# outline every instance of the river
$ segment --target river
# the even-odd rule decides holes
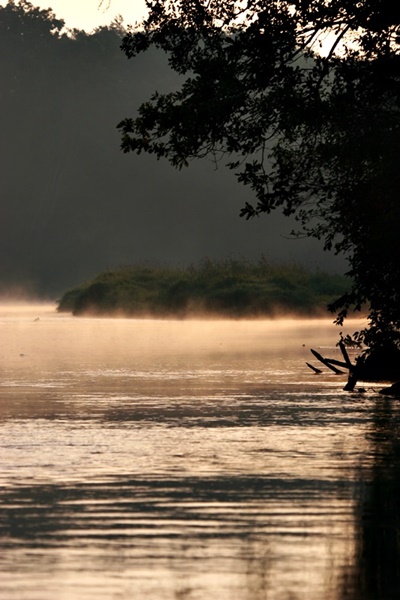
[[[383,600],[400,598],[400,479],[399,402],[378,395],[379,385],[367,385],[365,392],[344,393],[345,376],[326,372],[316,376],[304,363],[315,361],[309,351],[311,347],[334,357],[338,332],[330,320],[176,321],[77,318],[56,313],[53,306],[3,306],[0,314],[0,600]]]

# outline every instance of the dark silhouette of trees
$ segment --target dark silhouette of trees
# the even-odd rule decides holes
[[[106,169],[98,167],[117,154],[112,145],[118,145],[118,136],[113,134],[120,109],[117,103],[112,103],[113,96],[125,97],[128,86],[132,94],[132,79],[124,65],[126,60],[119,50],[122,35],[111,29],[102,29],[91,35],[77,31],[66,34],[63,21],[56,19],[50,10],[41,10],[28,2],[10,2],[0,9],[0,72],[2,84],[0,95],[0,113],[2,180],[0,235],[1,262],[0,269],[0,293],[7,293],[10,287],[18,291],[20,287],[44,295],[57,293],[84,273],[86,261],[91,261],[90,254],[95,233],[100,231],[105,238],[110,220],[109,214],[103,218],[105,200],[109,202],[111,191],[107,193],[107,181],[98,185],[91,173],[96,169],[95,178],[100,179],[98,172]],[[96,209],[97,229],[93,234],[91,224]],[[97,134],[96,149],[88,138]],[[101,144],[110,150],[102,152]],[[97,194],[89,195],[93,188]]]
[[[256,203],[244,205],[242,216],[248,218],[280,208],[285,215],[295,215],[298,222],[297,234],[322,239],[326,249],[347,256],[353,284],[347,293],[331,306],[340,325],[350,309],[368,306],[369,326],[355,335],[356,341],[366,343],[371,349],[389,343],[399,344],[400,312],[400,245],[398,236],[400,173],[398,162],[400,135],[399,101],[400,87],[400,7],[388,0],[359,1],[341,0],[250,0],[246,2],[226,0],[148,0],[149,15],[140,29],[128,32],[121,47],[129,58],[155,46],[167,52],[170,67],[183,76],[181,88],[170,94],[155,94],[139,108],[139,117],[126,119],[119,124],[123,151],[146,152],[167,158],[178,169],[196,158],[210,157],[217,163],[223,160],[254,193]]]
[[[282,246],[278,232],[289,228],[278,213],[268,225],[271,236],[265,241],[261,222],[253,222],[238,240],[244,225],[235,217],[247,191],[238,189],[229,172],[214,173],[212,165],[200,161],[189,173],[175,173],[167,163],[157,165],[151,156],[142,156],[132,161],[129,156],[121,157],[116,123],[151,94],[156,79],[159,91],[173,91],[179,83],[179,76],[168,70],[164,51],[155,49],[143,54],[132,64],[121,51],[122,32],[118,23],[90,34],[78,31],[66,35],[64,25],[49,12],[41,10],[27,2],[0,5],[0,133],[0,156],[2,168],[0,209],[0,296],[27,290],[45,297],[57,298],[67,289],[109,267],[143,261],[165,261],[170,264],[200,260],[205,255],[221,259],[228,253],[256,259],[264,252],[273,259],[277,245]],[[301,244],[301,259],[307,260],[313,248],[319,254],[318,244],[308,240]],[[282,259],[282,263],[292,260],[291,244]],[[332,257],[331,265],[343,264]],[[210,217],[214,205],[216,210],[212,223]],[[191,198],[191,206],[185,205],[187,196]]]

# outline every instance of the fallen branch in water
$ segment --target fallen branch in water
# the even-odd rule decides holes
[[[317,374],[321,374],[322,372],[322,370],[315,367],[311,364],[308,362],[306,362],[306,365]]]
[[[347,366],[343,363],[340,363],[340,361],[336,361],[335,359],[324,358],[321,354],[316,351],[312,349],[311,350],[312,354],[322,363],[326,366],[336,374],[344,374],[344,372],[336,368],[334,365],[339,363],[339,365],[337,366]]]
[[[380,381],[397,382],[389,388],[384,388],[379,393],[400,397],[400,351],[397,347],[392,345],[371,351],[366,350],[356,358],[354,363],[352,363],[347,352],[344,342],[340,339],[339,345],[344,361],[323,357],[320,353],[313,349],[311,351],[315,358],[336,374],[344,374],[345,372],[337,368],[337,366],[348,370],[348,377],[347,382],[344,388],[345,391],[353,391],[356,385],[359,380],[372,381]],[[310,363],[306,362],[308,367],[318,374],[322,373],[322,370],[317,368]]]

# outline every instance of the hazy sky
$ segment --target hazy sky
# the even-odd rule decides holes
[[[0,77],[3,87],[0,96],[0,160],[2,171],[0,206],[0,291],[21,287],[54,297],[106,269],[143,261],[182,264],[196,263],[203,258],[223,259],[229,257],[259,258],[262,254],[272,262],[296,262],[314,268],[343,271],[343,263],[330,253],[322,252],[321,244],[310,239],[292,240],[287,238],[294,224],[279,213],[248,221],[238,218],[245,201],[254,202],[254,195],[248,187],[238,184],[233,174],[222,166],[217,171],[211,160],[196,161],[181,172],[149,155],[123,154],[120,150],[120,136],[116,126],[124,117],[135,116],[137,108],[156,90],[164,94],[178,85],[178,77],[169,70],[164,53],[149,50],[130,62],[120,50],[120,39],[116,32],[103,32],[75,40],[59,40],[48,34],[48,40],[34,21],[15,21],[18,17],[5,11],[6,26],[0,39]],[[131,6],[132,21],[138,17],[143,0],[111,0],[112,9],[91,0],[51,0],[58,17],[65,20],[67,27],[92,29],[113,20],[118,13]],[[20,28],[27,30],[26,43],[21,45]]]
[[[32,4],[44,9],[51,8],[58,18],[63,19],[66,23],[67,27],[82,29],[89,31],[98,26],[107,25],[118,15],[122,15],[126,24],[141,20],[145,13],[145,0],[30,0]],[[6,0],[0,0],[1,6],[7,4]]]

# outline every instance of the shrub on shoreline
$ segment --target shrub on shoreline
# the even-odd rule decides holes
[[[263,258],[256,262],[231,259],[220,261],[204,260],[198,264],[187,267],[177,267],[141,264],[128,266],[100,273],[91,281],[65,292],[58,304],[58,312],[71,312],[75,315],[116,316],[172,318],[208,317],[241,318],[270,317],[283,313],[304,316],[320,316],[327,313],[327,304],[343,294],[349,286],[349,282],[344,276],[310,271],[298,265],[273,265]]]

